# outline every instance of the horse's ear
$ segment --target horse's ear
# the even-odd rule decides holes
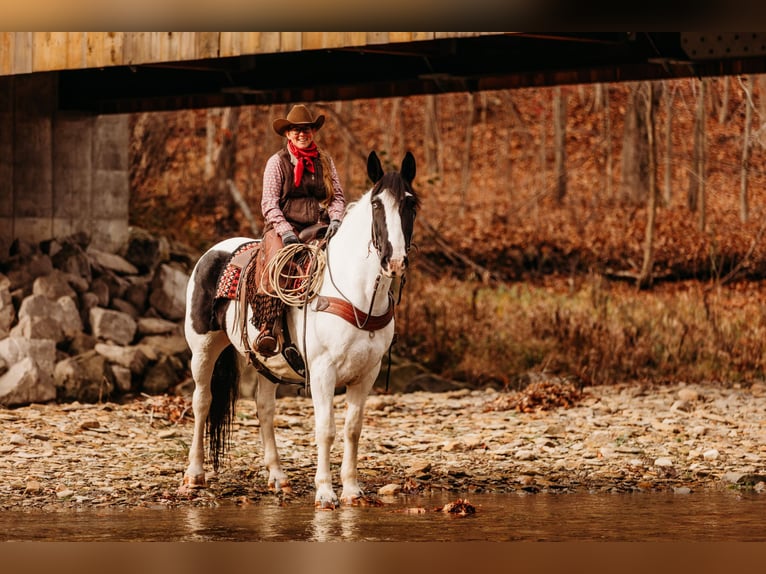
[[[402,177],[409,183],[411,184],[415,176],[416,172],[416,164],[415,159],[412,153],[408,151],[405,156],[402,162],[401,173]]]
[[[377,183],[384,175],[383,169],[380,161],[375,151],[371,151],[369,155],[367,161],[367,170],[368,176],[373,183]]]

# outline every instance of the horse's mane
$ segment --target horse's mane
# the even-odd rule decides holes
[[[417,208],[420,204],[420,199],[408,181],[403,178],[399,172],[392,171],[384,174],[382,178],[375,184],[371,191],[371,196],[379,193],[384,189],[388,189],[400,204],[409,196],[414,203],[413,207]]]

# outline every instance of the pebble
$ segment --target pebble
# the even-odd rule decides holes
[[[724,386],[645,385],[639,394],[633,384],[586,387],[583,401],[571,408],[526,413],[492,408],[500,393],[480,390],[440,393],[383,394],[370,396],[359,448],[359,477],[367,492],[387,496],[449,489],[461,497],[470,492],[600,492],[667,491],[682,494],[709,489],[746,488],[755,493],[766,492],[766,481],[739,481],[742,476],[766,476],[766,392],[728,389]],[[230,448],[217,475],[207,464],[208,487],[183,498],[176,493],[182,478],[192,434],[191,409],[179,421],[163,415],[175,406],[177,414],[190,406],[190,399],[156,396],[121,404],[49,404],[0,410],[5,439],[0,447],[0,510],[205,505],[215,506],[222,499],[274,497],[267,485],[254,400],[241,398],[232,432]],[[311,398],[287,395],[277,401],[277,443],[295,495],[312,494],[316,459]],[[339,431],[330,457],[336,494],[340,492],[338,475],[343,451],[342,424],[346,398],[339,394],[333,403]],[[689,410],[672,407],[678,401],[689,402]]]

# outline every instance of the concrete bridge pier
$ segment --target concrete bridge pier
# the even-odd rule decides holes
[[[0,259],[6,257],[11,244],[15,238],[36,242],[83,231],[91,235],[91,244],[101,250],[115,251],[125,242],[128,232],[129,180],[129,115],[96,115],[91,113],[65,112],[57,109],[57,75],[52,73],[0,77]]]

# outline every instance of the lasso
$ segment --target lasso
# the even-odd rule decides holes
[[[297,243],[285,246],[277,252],[267,265],[265,273],[276,296],[286,304],[295,307],[303,306],[317,295],[322,283],[323,273],[326,262],[326,256],[323,250],[316,244],[310,244]]]

